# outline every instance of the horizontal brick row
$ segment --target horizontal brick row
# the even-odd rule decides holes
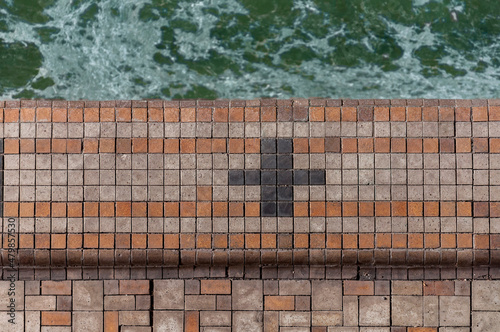
[[[6,138],[4,144],[4,154],[45,153],[67,153],[71,154],[90,153],[163,153],[169,154],[186,153],[197,153],[201,154],[218,153],[260,153],[260,138],[232,138],[228,139],[222,138],[188,138],[184,139],[140,138],[103,138],[67,139],[61,138],[45,139],[41,138],[37,139],[24,138],[20,139]],[[328,138],[293,138],[293,153],[301,154],[307,153],[414,153],[500,153],[500,138],[391,138],[387,137],[371,138],[349,138],[332,137]]]
[[[239,234],[183,233],[179,234],[113,233],[90,233],[50,234],[46,233],[26,234],[20,233],[18,237],[17,247],[23,249],[77,249],[81,248],[120,249],[130,248],[135,249],[231,249],[369,249],[377,248],[407,249],[430,249],[441,248],[445,249],[460,248],[489,249],[500,249],[500,234],[445,233],[346,233],[297,233],[293,234],[261,233]],[[8,235],[4,234],[3,248],[9,248]]]
[[[48,107],[27,107],[8,105],[4,108],[0,108],[0,122],[10,123],[17,122],[146,122],[244,122],[303,121],[319,122],[326,121],[465,121],[500,121],[500,106],[439,106],[399,106],[347,105],[334,107],[330,106],[312,106],[308,103],[294,103],[281,100],[278,104],[234,107],[230,106],[192,106],[183,105],[175,106],[165,105],[116,107],[84,107],[85,105],[61,107],[56,106]]]
[[[189,266],[222,267],[233,266],[246,267],[262,265],[269,267],[298,265],[305,266],[368,266],[380,268],[385,267],[406,267],[421,268],[430,266],[439,267],[485,267],[498,266],[500,262],[500,250],[456,248],[446,249],[442,248],[430,249],[390,249],[386,248],[364,249],[280,249],[270,250],[248,249],[214,249],[210,250],[188,249],[146,249],[142,248],[134,249],[96,249],[87,248],[83,249],[18,249],[16,260],[23,269],[31,267],[39,269],[76,267],[80,268],[117,267],[135,268],[142,267],[166,267]],[[2,266],[9,266],[8,253],[4,250],[2,254]]]
[[[182,201],[180,202],[42,202],[3,202],[3,217],[144,217],[260,217],[260,202],[224,202]],[[323,201],[301,202],[292,202],[295,217],[395,217],[447,217],[451,216],[466,217],[500,217],[500,202],[490,202],[418,201],[403,201],[337,202]]]

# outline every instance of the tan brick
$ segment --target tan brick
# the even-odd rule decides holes
[[[89,332],[103,332],[103,311],[73,311],[72,315],[73,317],[73,324],[72,322],[73,331],[78,332],[82,331]]]
[[[264,332],[278,332],[279,330],[279,313],[274,311],[265,311],[264,314]]]
[[[150,312],[148,311],[120,311],[119,314],[119,325],[131,325],[135,326],[146,325],[150,325]]]
[[[265,296],[265,310],[294,310],[294,296]]]
[[[260,280],[234,280],[232,286],[232,310],[263,310],[263,282]]]
[[[390,323],[390,298],[385,296],[361,296],[359,299],[359,324],[366,326],[388,326]]]
[[[394,280],[396,281],[392,281],[392,295],[422,295],[422,282],[420,281],[408,281]]]
[[[42,326],[40,331],[43,332],[72,332],[72,328],[69,326]],[[28,331],[34,331],[32,330],[25,330]]]
[[[296,327],[305,326],[309,327],[311,323],[310,320],[310,313],[308,312],[295,312],[284,311],[280,312],[280,326],[292,326]]]
[[[71,325],[71,312],[63,312],[59,311],[55,312],[51,312],[49,312],[45,311],[41,312],[41,324],[44,325],[57,325],[55,326]]]
[[[440,322],[440,326],[470,326],[470,298],[461,296],[441,296],[439,299],[439,306],[440,310],[439,314]]]
[[[26,296],[25,299],[25,304],[26,310],[56,310],[56,296]]]
[[[335,280],[330,280],[322,281],[314,280],[312,283],[312,310],[342,310],[342,285],[341,281]]]
[[[151,332],[152,330],[152,328],[148,326],[149,327],[143,326],[123,326],[121,330],[121,332]]]
[[[89,311],[96,310],[103,311],[103,281],[73,281],[73,310],[85,310]]]
[[[312,314],[312,326],[341,326],[343,321],[342,312],[343,311],[313,311]]]
[[[216,308],[216,296],[214,295],[186,295],[185,298],[185,310],[215,310]]]
[[[262,331],[263,325],[263,313],[260,311],[234,311],[233,313],[232,330],[235,331],[253,332]]]
[[[184,280],[154,280],[154,309],[184,309]]]
[[[39,331],[40,329],[41,322],[40,317],[40,312],[38,311],[25,311],[25,325],[26,331]]]
[[[200,314],[200,326],[231,326],[231,311],[201,311]]]
[[[374,295],[374,282],[372,281],[363,281],[351,280],[348,280],[344,281],[344,295]]]
[[[154,326],[153,332],[166,332],[183,331],[184,326],[183,321],[184,323],[184,313],[179,311],[162,311],[155,310],[153,313],[153,328]]]
[[[423,302],[424,326],[438,326],[439,324],[439,309],[438,296],[427,296],[423,297]]]
[[[231,294],[231,281],[229,280],[201,280],[201,293],[204,294]]]
[[[71,281],[42,281],[42,285],[41,289],[43,295],[71,295]]]
[[[310,281],[306,280],[280,280],[279,283],[279,295],[311,295],[311,285]]]
[[[131,295],[142,294],[149,294],[150,292],[150,287],[149,280],[120,280],[119,284],[119,288],[120,294],[127,294]]]
[[[121,310],[134,310],[135,308],[135,297],[130,295],[131,296],[125,295],[108,295],[104,296],[104,310],[110,310],[114,311]]]
[[[409,325],[410,326],[423,326],[423,296],[392,296],[392,324],[399,326]]]
[[[358,319],[359,321],[358,312],[358,297],[356,296],[344,296],[343,299],[343,306],[342,310],[343,312],[343,316],[344,326],[358,326]]]

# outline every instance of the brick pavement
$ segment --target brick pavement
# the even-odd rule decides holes
[[[109,331],[227,331],[255,331],[454,331],[492,331],[499,316],[496,306],[500,290],[495,279],[500,279],[500,100],[350,100],[312,99],[282,100],[264,99],[260,100],[104,101],[0,101],[0,140],[2,223],[2,278],[9,279],[13,264],[19,297],[17,316],[30,331],[102,330]]]

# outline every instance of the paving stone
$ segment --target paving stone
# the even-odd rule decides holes
[[[392,313],[392,324],[398,326],[423,326],[423,296],[392,296]]]
[[[149,311],[120,311],[119,314],[119,324],[122,325],[133,325],[131,326],[140,325],[150,325],[150,315]]]
[[[440,311],[439,315],[440,319],[440,326],[470,326],[470,301],[469,297],[453,296],[441,296],[439,299],[439,305]]]
[[[98,312],[94,311],[74,311],[72,314],[72,323],[73,331],[78,332],[84,332],[86,331],[91,332],[103,332],[103,311]]]
[[[231,326],[231,311],[201,311],[200,314],[200,326]]]
[[[365,326],[390,326],[390,301],[389,297],[383,296],[360,296],[359,301],[359,321],[360,325]]]
[[[343,299],[343,305],[342,309],[343,315],[343,322],[344,326],[358,326],[359,317],[358,316],[358,297],[356,296],[344,296]]]
[[[179,311],[167,311],[153,310],[153,332],[174,332],[183,331],[184,325],[184,313]]]
[[[498,331],[498,322],[500,322],[500,312],[472,312],[472,332],[494,332]]]
[[[279,313],[275,311],[264,311],[264,332],[278,332],[279,330]]]
[[[87,311],[98,310],[103,310],[103,281],[73,281],[73,310],[83,310]]]
[[[312,310],[342,310],[342,282],[335,280],[324,280],[326,281],[312,280]],[[280,293],[281,291],[281,282],[280,280]],[[294,293],[289,295],[295,295]]]
[[[311,295],[311,282],[306,280],[280,280],[279,283],[279,294],[282,295]]]
[[[423,299],[424,303],[423,307],[424,315],[424,326],[438,326],[439,324],[439,301],[437,296],[425,296]]]
[[[392,282],[392,295],[422,295],[422,282],[420,281],[405,281],[395,280],[393,281]]]
[[[261,280],[234,280],[232,283],[232,310],[263,310],[263,285]]]
[[[185,309],[188,310],[215,310],[216,308],[216,296],[214,295],[186,295],[185,298]]]
[[[287,311],[281,311],[280,314],[280,326],[292,326],[296,327],[303,326],[310,326],[311,324],[311,316],[309,312]]]
[[[338,326],[342,325],[343,320],[342,317],[342,312],[340,311],[312,311],[312,326]]]
[[[154,309],[184,309],[184,280],[154,280],[154,291],[153,295],[154,303]]]
[[[500,310],[500,281],[496,281],[490,280],[486,281],[480,280],[473,280],[472,283],[472,310],[487,310],[491,311],[496,310]]]
[[[252,332],[259,332],[263,331],[263,313],[258,311],[233,311],[233,331]]]
[[[109,295],[104,297],[104,310],[134,310],[135,308],[135,297],[133,296],[124,295],[118,296]]]
[[[26,296],[25,299],[26,310],[56,310],[56,296]]]

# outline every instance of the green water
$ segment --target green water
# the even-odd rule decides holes
[[[500,73],[500,1],[355,0],[345,1],[303,0],[216,0],[194,1],[140,0],[0,0],[0,99],[25,98],[103,99],[182,98],[340,97],[345,98],[499,98]]]

